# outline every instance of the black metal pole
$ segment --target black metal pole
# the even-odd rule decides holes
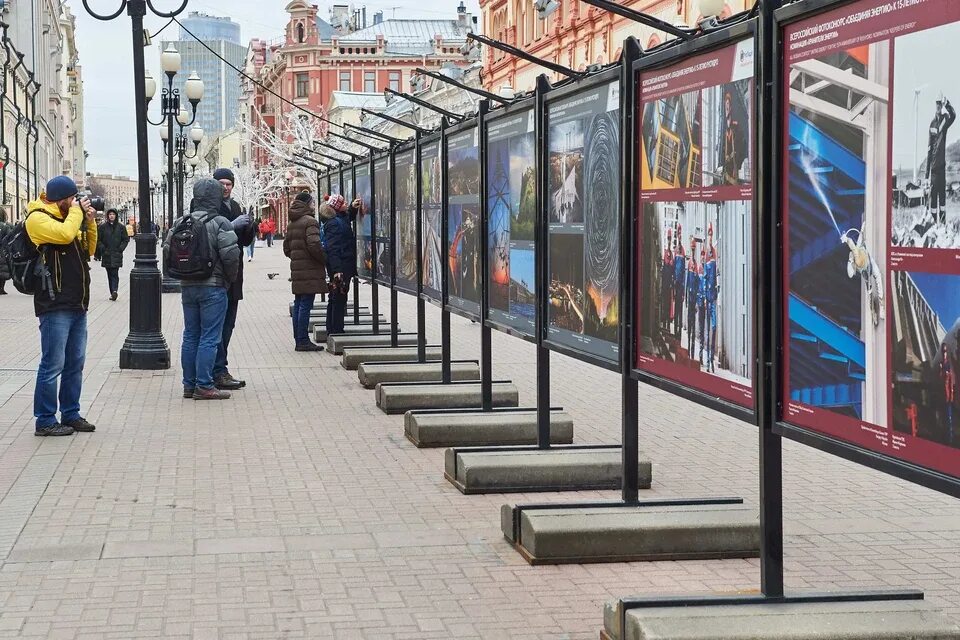
[[[448,384],[452,383],[451,346],[451,316],[448,306],[449,268],[443,265],[441,272],[440,300],[441,304],[441,384]],[[441,217],[441,255],[445,264],[449,255],[449,238],[449,195],[447,175],[448,169],[447,137],[448,123],[444,120],[441,124],[441,134],[439,152],[439,165],[442,173],[440,177],[441,193],[440,213]]]
[[[416,275],[417,335],[417,361],[421,363],[426,362],[426,305],[422,296],[423,292],[422,227],[423,222],[422,207],[422,169],[421,165],[422,147],[421,133],[418,131],[416,135],[415,151],[414,155],[416,183],[415,192],[415,202],[416,208],[415,212],[416,254]]]
[[[487,172],[486,115],[489,110],[489,100],[482,100],[479,106],[478,123],[480,174],[480,204],[481,300],[480,326],[481,338],[480,344],[481,402],[481,411],[493,411],[492,377],[492,329],[488,326],[486,321],[489,315],[489,244],[487,184],[488,179]]]
[[[485,99],[494,101],[504,105],[509,104],[510,100],[501,97],[495,94],[476,87],[472,87],[442,74],[433,72],[423,68],[417,68],[414,72],[420,75],[425,75],[435,80],[449,84],[462,90],[479,96]]]
[[[546,210],[548,182],[546,136],[546,110],[545,97],[551,87],[546,75],[539,75],[536,80],[535,111],[535,174],[536,178],[535,201],[536,220],[535,233],[535,288],[536,310],[535,315],[537,447],[546,450],[550,447],[550,400],[551,396],[550,351],[545,345],[546,340],[549,284],[549,272],[547,254],[548,218]]]
[[[398,118],[381,113],[374,112],[361,108],[361,113],[369,115],[373,117],[380,118],[387,121],[423,134],[427,134],[432,133],[428,130],[404,121]]]
[[[120,353],[120,367],[124,369],[158,370],[170,368],[170,351],[161,332],[161,276],[157,267],[156,238],[152,231],[150,206],[140,207],[140,231],[135,238],[136,246],[135,264],[131,274],[131,288],[130,331]],[[131,23],[134,69],[135,104],[138,150],[138,194],[141,202],[147,201],[150,177],[147,135],[147,105],[145,97],[144,34],[143,21],[147,7],[146,0],[127,0],[126,9],[131,18]],[[92,14],[85,0],[84,7]]]
[[[353,279],[354,309],[354,325],[360,325],[360,306],[359,283],[360,285],[359,275],[355,275]],[[349,172],[350,175],[352,200],[356,200],[358,196],[356,192],[356,178],[355,165],[351,165]],[[359,212],[353,223],[355,244],[356,244],[356,239],[359,235],[358,232],[360,223]],[[352,203],[347,203],[348,207]]]
[[[390,322],[391,330],[391,346],[395,348],[399,346],[398,331],[398,295],[396,285],[397,274],[396,269],[396,245],[397,241],[395,220],[396,214],[396,192],[395,188],[396,182],[396,148],[391,148],[389,160],[390,172],[390,227],[390,244],[391,278],[390,297],[391,317]]]
[[[371,268],[370,273],[372,323],[374,334],[380,334],[379,311],[379,286],[376,280],[376,275],[378,259],[377,254],[377,226],[376,177],[376,162],[371,154],[369,164],[370,200],[367,204],[370,217],[370,226],[371,230],[370,241]]]
[[[685,40],[692,38],[697,31],[693,28],[678,27],[670,23],[650,15],[643,13],[609,0],[583,0],[585,3],[624,17],[630,20]]]
[[[467,38],[481,43],[532,63],[569,78],[581,77],[583,74],[556,63],[540,58],[523,50],[513,46],[479,34],[467,32]]]
[[[620,271],[621,275],[619,294],[620,319],[619,328],[621,391],[622,499],[625,503],[636,504],[639,500],[638,470],[639,466],[639,384],[630,374],[633,363],[635,340],[634,332],[635,314],[633,291],[635,274],[635,257],[639,252],[636,242],[636,185],[633,147],[636,139],[636,89],[632,65],[641,55],[641,47],[635,38],[631,37],[625,41],[622,57],[620,115],[622,124],[620,147],[621,153]]]
[[[26,195],[27,200],[31,200],[31,139],[32,127],[30,126],[31,120],[31,97],[34,74],[28,70],[27,72],[28,80],[24,89],[25,103],[23,123],[26,127],[25,153]]]
[[[166,73],[167,81],[167,86],[163,93],[161,103],[161,111],[167,130],[167,141],[163,144],[166,154],[168,183],[166,209],[166,220],[168,229],[172,229],[176,210],[175,201],[177,197],[179,181],[174,168],[175,141],[174,130],[174,118],[179,114],[179,95],[178,90],[174,88],[174,73]],[[161,279],[161,293],[177,293],[181,291],[180,281],[169,277],[164,273]]]
[[[761,592],[768,598],[782,597],[784,593],[782,447],[781,437],[774,432],[781,381],[779,324],[780,318],[780,286],[776,274],[780,258],[778,226],[775,213],[779,211],[775,186],[777,162],[758,162],[754,179],[756,192],[755,202],[759,204],[754,236],[758,251],[757,260],[761,274],[755,280],[754,299],[760,308],[755,312],[754,330],[759,337],[760,358],[754,360],[763,363],[762,371],[755,369],[759,433],[761,556]],[[760,85],[754,95],[760,95],[758,122],[758,158],[776,158],[779,151],[779,128],[782,124],[775,97],[782,88],[775,85],[778,77],[777,35],[774,14],[781,0],[770,0],[761,4],[759,20],[759,53],[755,58]]]
[[[411,102],[423,108],[427,109],[456,122],[463,121],[464,116],[438,107],[413,95],[397,91],[388,88],[384,90],[386,95],[393,95]]]

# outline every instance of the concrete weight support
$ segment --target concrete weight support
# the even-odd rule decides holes
[[[342,350],[341,366],[348,370],[357,370],[362,363],[379,363],[383,362],[398,363],[412,363],[418,360],[418,346],[402,346],[398,347],[382,346],[356,347],[348,346]],[[441,348],[437,346],[426,346],[426,357],[428,361],[435,361],[441,358]],[[338,345],[344,343],[343,336],[333,336],[328,341],[328,345],[337,340]],[[400,344],[409,344],[416,345],[416,336],[412,335],[413,341],[406,340]]]
[[[340,334],[327,337],[327,352],[338,355],[343,353],[345,348],[352,347],[391,347],[391,336],[388,329],[386,333],[376,334]],[[413,333],[398,334],[398,346],[411,346],[417,344],[417,335]]]
[[[379,362],[365,362],[360,364],[358,368],[358,378],[362,386],[373,389],[379,383],[414,382],[439,383],[442,379],[441,364],[438,360],[433,362]],[[453,381],[475,381],[480,379],[479,364],[475,361],[453,361],[451,365],[451,377]]]
[[[537,443],[536,413],[532,411],[464,412],[445,413],[409,411],[404,416],[405,436],[419,448],[470,446],[533,445]],[[570,444],[573,440],[573,420],[565,412],[555,411],[551,413],[550,444]]]
[[[670,506],[628,506],[605,508],[578,507],[530,509],[507,504],[501,507],[501,526],[505,537],[530,564],[548,564],[739,558],[758,557],[760,548],[760,528],[757,510],[740,505],[714,504]]]
[[[318,312],[325,312],[327,307],[327,303],[322,301],[317,300],[314,305],[311,311],[311,315]],[[353,312],[353,299],[347,301],[348,314]],[[288,313],[292,318],[293,304],[292,300],[288,305]],[[369,312],[369,307],[361,304],[359,308],[361,312]]]
[[[887,600],[882,601],[830,602],[797,602],[738,605],[723,605],[637,608],[626,611],[626,628],[621,636],[617,603],[607,603],[604,612],[604,627],[600,637],[605,640],[742,640],[872,640],[880,638],[923,640],[960,640],[960,627],[923,600]]]
[[[339,335],[355,336],[366,335],[381,336],[386,335],[389,340],[389,327],[381,325],[379,334],[374,334],[372,324],[361,324],[357,325],[345,323],[344,328],[344,332]],[[328,338],[325,323],[318,322],[316,323],[311,322],[312,329],[314,336],[314,341],[319,343],[326,342]]]
[[[487,449],[448,449],[445,453],[445,478],[465,494],[619,489],[622,484],[622,453],[619,445],[600,448],[561,448],[499,451]],[[638,469],[638,485],[640,489],[650,489],[652,477],[651,461],[641,459]]]
[[[376,387],[377,406],[387,414],[401,414],[413,409],[440,409],[479,408],[481,404],[481,385],[477,383],[444,385],[416,384],[381,384]],[[516,386],[508,382],[493,382],[493,405],[497,407],[516,407],[519,402],[519,394]]]

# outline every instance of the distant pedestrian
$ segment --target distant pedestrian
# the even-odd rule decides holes
[[[266,242],[267,247],[272,247],[273,239],[277,229],[275,221],[272,218],[268,217],[262,221],[260,225],[260,232]]]
[[[296,352],[322,351],[322,348],[311,341],[308,334],[310,314],[314,304],[316,295],[326,293],[328,289],[326,282],[326,256],[320,239],[320,226],[314,215],[312,196],[308,193],[300,193],[290,207],[290,221],[283,243],[283,252],[290,260],[292,291],[295,296],[293,312],[293,330]]]
[[[92,432],[96,427],[80,415],[80,404],[87,339],[87,311],[89,306],[90,274],[89,260],[96,252],[98,232],[94,219],[96,212],[86,198],[76,204],[77,186],[68,176],[57,176],[49,181],[38,199],[29,204],[24,226],[31,242],[37,247],[44,267],[43,282],[35,289],[34,305],[40,326],[41,360],[38,368],[34,396],[35,436],[68,436],[78,431]],[[60,423],[56,418],[58,407],[61,417]]]
[[[326,325],[328,335],[342,334],[344,330],[347,296],[349,285],[356,272],[356,243],[351,223],[361,209],[361,199],[355,200],[348,210],[345,199],[338,194],[330,197],[320,209],[320,217],[323,224],[323,238],[324,248],[327,255],[327,269],[330,279]]]
[[[101,266],[106,270],[111,301],[115,301],[118,297],[119,281],[119,270],[122,266],[124,252],[129,242],[129,237],[124,227],[120,225],[117,218],[118,214],[115,209],[108,209],[106,216],[106,221],[98,227],[98,242],[95,258],[101,262]]]
[[[5,288],[6,281],[12,278],[6,259],[2,259],[2,249],[0,249],[0,295],[7,295]],[[12,225],[7,222],[5,211],[0,211],[0,245],[1,247],[7,233],[12,229]]]
[[[207,179],[195,183],[190,213],[175,222],[163,245],[164,263],[172,274],[179,263],[191,267],[191,278],[181,277],[181,297],[184,319],[181,359],[183,370],[183,397],[198,400],[216,400],[230,398],[230,392],[218,389],[215,383],[214,368],[229,303],[228,289],[238,276],[242,255],[233,226],[220,212],[224,189],[218,181]],[[200,255],[201,259],[196,266],[189,258]],[[209,260],[201,260],[204,252]],[[207,244],[199,245],[201,239]]]

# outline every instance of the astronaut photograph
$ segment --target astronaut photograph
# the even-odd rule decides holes
[[[933,249],[960,249],[960,125],[956,124],[957,110],[960,106],[960,74],[945,72],[943,65],[930,62],[942,59],[942,52],[955,47],[960,38],[960,22],[899,36],[894,42],[894,77],[899,80],[893,84],[893,162],[892,245],[898,247],[915,247]]]

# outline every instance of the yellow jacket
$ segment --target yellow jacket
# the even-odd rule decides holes
[[[46,202],[45,193],[41,193],[38,199],[30,203],[27,210],[28,214],[36,211],[39,215],[29,215],[25,223],[26,230],[32,242],[38,247],[43,244],[60,245],[67,245],[78,240],[91,258],[95,255],[98,236],[97,226],[94,220],[86,221],[83,210],[76,204],[71,207],[65,219],[57,204]],[[86,234],[85,247],[81,228],[85,222]]]

